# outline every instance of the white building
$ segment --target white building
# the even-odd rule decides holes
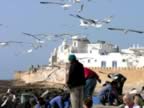
[[[60,64],[68,62],[68,58],[69,54],[75,54],[77,58],[84,66],[93,67],[104,67],[102,68],[109,67],[115,67],[113,68],[122,67],[144,67],[144,47],[139,47],[137,44],[137,47],[131,47],[127,49],[122,49],[120,50],[118,46],[104,41],[98,41],[95,43],[90,43],[90,42],[86,37],[82,37],[74,36],[72,39],[71,43],[68,44],[66,40],[64,40],[60,46],[57,47],[59,48],[55,48],[51,55],[49,59],[50,64],[56,63],[60,63]]]

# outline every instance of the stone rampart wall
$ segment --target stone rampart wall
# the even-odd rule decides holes
[[[65,68],[61,67],[63,68],[44,69],[42,69],[35,71],[37,72],[16,72],[15,75],[15,79],[19,79],[25,81],[27,83],[31,83],[44,82],[44,81],[55,84],[55,83],[64,84],[65,84],[66,77],[66,73]],[[123,74],[123,75],[127,77],[127,80],[124,87],[127,91],[127,89],[135,88],[133,87],[138,88],[142,88],[140,87],[144,86],[144,68],[90,68],[93,70],[99,75],[102,80],[102,84],[103,83],[107,80],[110,80],[107,76],[108,73],[113,72],[119,72]],[[101,84],[97,84],[97,88],[99,88],[103,85]]]

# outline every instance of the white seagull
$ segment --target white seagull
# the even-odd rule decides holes
[[[105,18],[102,20],[104,23],[110,23],[112,20],[113,16],[109,16]]]
[[[73,3],[80,3],[80,0],[73,0]]]
[[[97,20],[85,18],[79,15],[75,15],[71,14],[69,15],[80,19],[80,26],[88,27],[92,26],[91,27],[101,28],[103,25],[111,22],[110,18],[108,19],[109,18],[101,20]]]
[[[52,4],[61,5],[61,7],[65,9],[65,10],[71,7],[72,5],[67,3],[55,2],[40,2],[40,4]]]
[[[27,42],[17,41],[7,41],[3,42],[0,42],[0,47],[3,47],[7,46],[11,44],[31,44],[32,46],[32,43],[31,42]]]
[[[44,34],[43,37],[44,38],[49,41],[59,41],[59,39],[64,39],[68,37],[71,37],[75,35],[78,35],[78,32],[77,34],[75,33],[61,33],[57,34],[53,33],[48,33],[50,34]]]
[[[24,35],[32,37],[35,39],[36,39],[36,43],[42,44],[46,42],[45,41],[40,39],[41,38],[36,37],[38,36],[33,34],[23,32]],[[40,35],[39,33],[38,35]]]
[[[108,30],[119,31],[124,32],[126,34],[129,32],[133,32],[141,34],[144,33],[144,31],[141,31],[132,29],[120,28],[109,28],[111,27],[107,28]]]
[[[26,53],[30,53],[34,50],[32,48],[27,50],[26,49]]]

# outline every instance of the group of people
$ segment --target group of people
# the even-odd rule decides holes
[[[91,98],[92,100],[92,95],[94,90],[97,83],[97,82],[101,83],[101,79],[99,77],[95,72],[88,68],[83,66],[78,60],[77,60],[75,55],[69,55],[69,59],[68,57],[70,64],[69,71],[67,77],[67,81],[66,83],[70,91],[70,96],[71,104],[72,108],[83,108],[83,103],[87,101],[84,101]],[[136,107],[127,107],[127,105],[125,102],[125,97],[123,94],[123,88],[124,84],[127,79],[126,77],[119,73],[111,73],[107,76],[113,80],[111,82],[107,81],[103,86],[100,91],[99,91],[97,96],[100,102],[100,104],[105,105],[119,105],[123,103],[123,102],[125,103],[125,107],[123,108],[138,108]],[[137,95],[133,98],[137,98],[139,96]],[[92,105],[88,107],[85,108],[91,108],[92,106]]]
[[[48,94],[44,101],[43,97],[48,93],[47,91],[43,94],[40,96],[35,96],[31,99],[27,99],[24,104],[22,103],[20,107],[16,107],[12,107],[13,104],[11,106],[11,107],[7,107],[7,102],[16,103],[18,103],[15,95],[10,92],[10,90],[7,91],[6,96],[3,97],[3,101],[1,104],[1,108],[87,108],[92,108],[93,104],[93,98],[92,98],[94,90],[96,86],[97,82],[101,83],[101,80],[97,73],[87,67],[84,67],[77,59],[75,55],[69,55],[68,59],[70,63],[67,74],[66,87],[67,85],[68,90],[63,92],[62,94],[57,95],[50,99]],[[101,105],[119,105],[121,104],[120,108],[140,108],[142,107],[139,107],[144,105],[144,101],[141,95],[137,93],[131,94],[132,93],[127,93],[123,95],[123,88],[124,84],[127,79],[126,77],[119,73],[111,73],[107,76],[113,80],[111,82],[107,81],[104,83],[101,89],[98,93],[97,96]],[[144,86],[143,88],[142,92],[143,90],[144,92]],[[16,104],[16,106],[20,105]]]
[[[6,93],[2,94],[4,95],[0,97],[0,108],[70,108],[70,97],[69,92],[63,91],[59,93],[55,91],[51,91],[51,92],[48,90],[44,91],[40,91],[41,94],[38,94],[38,92],[29,90],[23,91],[21,93],[11,89],[8,89]]]

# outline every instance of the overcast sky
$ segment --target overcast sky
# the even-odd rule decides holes
[[[80,33],[87,36],[90,41],[94,42],[98,40],[104,40],[120,46],[120,48],[128,48],[130,45],[139,43],[141,47],[144,46],[144,34],[130,33],[126,35],[121,32],[111,31],[107,30],[108,27],[117,27],[134,29],[144,31],[144,14],[143,12],[144,8],[143,3],[144,5],[144,0],[91,0],[91,2],[87,2],[87,0],[83,0],[84,6],[83,12],[79,13],[76,12],[79,8],[81,4],[74,4],[69,10],[65,10],[57,5],[44,5],[40,4],[40,0],[0,0],[0,24],[4,24],[0,28],[0,42],[13,40],[16,41],[20,41],[33,42],[34,40],[33,38],[23,35],[22,32],[25,32],[35,34],[46,33],[44,34],[53,33],[62,33],[66,32],[75,33]],[[0,79],[13,79],[13,75],[16,70],[27,70],[31,64],[36,65],[38,64],[43,65],[48,64],[48,58],[51,51],[61,43],[61,41],[53,42],[49,41],[46,45],[39,49],[29,54],[25,54],[17,55],[25,49],[29,49],[30,47],[26,45],[15,44],[4,48],[0,48]],[[88,18],[97,19],[101,19],[112,15],[113,17],[112,22],[98,29],[94,28],[85,29],[79,26],[79,19],[69,16],[69,14],[78,14],[84,17]]]

